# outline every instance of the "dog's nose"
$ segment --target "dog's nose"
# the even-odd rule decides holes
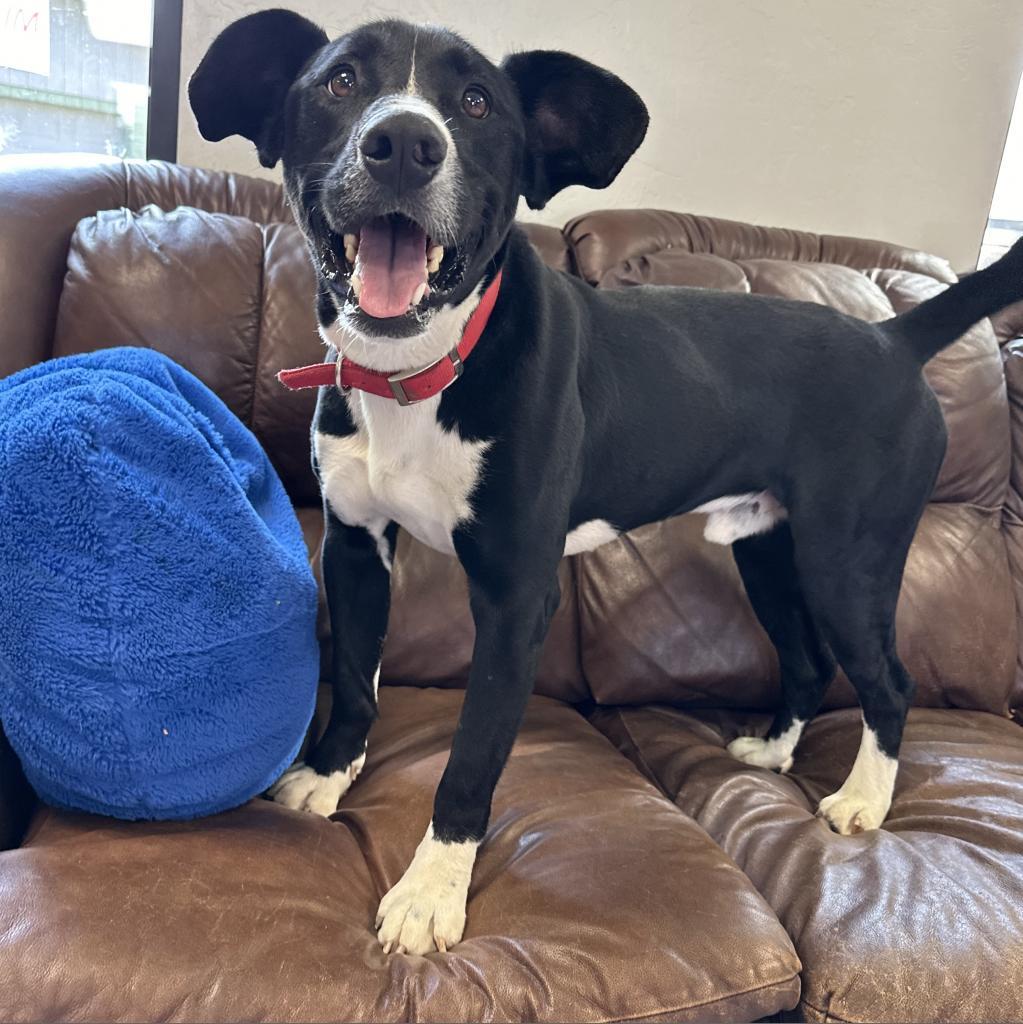
[[[424,186],[437,174],[447,155],[447,142],[441,131],[431,119],[416,113],[402,112],[389,115],[371,125],[364,133],[359,142],[359,148],[368,171],[377,181],[399,193]]]

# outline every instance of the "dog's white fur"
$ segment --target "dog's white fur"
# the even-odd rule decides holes
[[[771,769],[776,769],[784,774],[791,768],[793,761],[793,753],[804,728],[805,722],[796,719],[780,736],[770,739],[752,736],[740,736],[728,745],[728,752],[737,759],[751,765]]]
[[[326,816],[333,814],[336,810],[339,802],[360,773],[365,763],[366,757],[365,752],[344,769],[324,776],[302,762],[294,763],[267,792],[274,801],[290,808]]]
[[[864,721],[860,746],[852,771],[840,789],[820,802],[818,811],[839,834],[846,835],[880,828],[890,808],[898,766],[898,758],[891,758],[880,749],[876,735]]]
[[[709,514],[703,534],[708,541],[726,546],[741,538],[768,532],[779,522],[787,518],[787,511],[770,492],[763,492],[726,496],[707,502],[693,511]]]
[[[367,335],[357,329],[350,318],[356,308],[348,302],[333,325],[318,328],[324,342],[355,362],[368,368],[387,373],[411,370],[426,366],[445,356],[458,344],[470,315],[478,304],[481,289],[477,289],[456,305],[444,305],[431,312],[429,320],[422,331],[407,338]],[[396,402],[389,399],[381,399],[397,406]]]
[[[488,445],[486,441],[463,441],[456,432],[445,430],[436,418],[440,395],[404,409],[391,399],[353,391],[348,400],[358,431],[343,438],[317,432],[314,442],[322,490],[334,514],[348,525],[365,527],[377,538],[392,519],[427,546],[447,554],[453,554],[452,533],[456,526],[472,518],[471,499]]]
[[[567,534],[564,555],[571,555],[594,549],[616,538],[619,533],[607,520],[597,519],[580,524]]]
[[[464,929],[469,885],[479,843],[472,841],[446,843],[434,838],[432,823],[419,845],[410,865],[402,877],[381,900],[377,916],[378,938],[385,952],[398,951],[419,955],[438,950],[445,951],[460,940]]]

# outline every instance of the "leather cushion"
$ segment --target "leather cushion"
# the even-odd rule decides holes
[[[317,502],[319,493],[310,467],[308,432],[316,397],[314,390],[290,392],[274,380],[280,368],[318,361],[324,356],[311,301],[316,286],[298,228],[292,223],[259,224],[242,217],[187,208],[164,211],[152,205],[136,213],[126,209],[102,212],[81,222],[72,237],[54,342],[54,356],[122,345],[151,347],[169,356],[202,379],[259,438],[295,503]]]
[[[767,719],[724,713],[689,714],[665,708],[598,709],[592,719],[736,860],[778,914],[803,960],[802,1012],[808,1019],[850,1021],[1018,1021],[1023,1019],[1023,859],[1023,730],[1010,720],[979,712],[912,709],[902,750],[893,806],[883,829],[850,837],[837,836],[813,813],[820,799],[840,787],[854,760],[861,732],[860,713],[850,709],[819,716],[809,724],[788,776],[744,765],[728,755],[723,746],[738,734],[766,729]]]
[[[495,799],[491,828],[478,860],[470,895],[466,938],[447,955],[384,957],[371,929],[378,899],[400,877],[429,820],[433,792],[445,762],[462,695],[451,691],[388,688],[381,692],[382,715],[370,737],[368,766],[331,821],[261,802],[192,824],[126,825],[111,820],[41,810],[24,848],[0,855],[0,1018],[12,1021],[55,1019],[149,1020],[535,1020],[539,1021],[752,1020],[795,1004],[799,965],[787,937],[746,878],[696,825],[665,799],[576,712],[544,698],[534,698]]]

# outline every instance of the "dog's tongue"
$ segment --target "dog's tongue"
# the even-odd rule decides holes
[[[418,286],[427,281],[426,258],[426,234],[417,224],[401,219],[379,217],[364,225],[360,233],[358,253],[359,273],[362,283],[358,301],[360,308],[369,315],[378,318],[394,317],[406,314]]]

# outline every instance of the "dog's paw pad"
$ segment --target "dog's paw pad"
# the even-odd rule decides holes
[[[827,821],[832,830],[841,835],[852,835],[880,828],[885,818],[888,808],[877,801],[858,793],[844,793],[840,790],[821,801],[816,815]]]
[[[290,808],[326,816],[334,813],[342,796],[346,793],[365,762],[364,754],[345,769],[324,775],[302,762],[291,766],[266,793],[275,801]]]
[[[792,767],[793,757],[777,740],[767,740],[761,737],[741,736],[729,743],[727,751],[735,758],[747,764],[768,769],[777,769],[784,774]]]

